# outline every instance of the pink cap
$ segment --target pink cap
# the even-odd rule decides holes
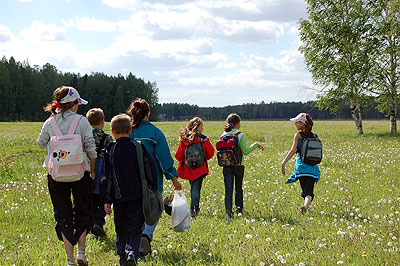
[[[306,113],[302,113],[298,114],[295,118],[291,118],[290,121],[295,122],[302,122],[303,124],[307,124],[307,122]]]

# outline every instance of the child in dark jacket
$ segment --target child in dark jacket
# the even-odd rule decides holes
[[[92,233],[96,236],[100,237],[105,236],[105,232],[103,228],[105,224],[105,218],[106,214],[104,210],[103,202],[100,198],[99,191],[100,178],[101,170],[103,164],[104,158],[104,152],[107,146],[114,141],[112,137],[108,134],[103,131],[105,123],[103,110],[99,108],[92,108],[87,112],[86,116],[92,128],[93,136],[95,141],[96,147],[96,153],[97,153],[95,169],[96,178],[92,186],[93,188],[91,196],[91,207],[92,211],[93,221]]]
[[[125,114],[121,114],[114,117],[111,121],[111,129],[116,142],[108,146],[105,152],[104,161],[104,167],[102,172],[101,185],[101,193],[104,203],[104,208],[107,214],[111,214],[111,204],[113,204],[115,229],[116,231],[116,248],[117,252],[120,257],[120,265],[125,266],[137,265],[137,260],[139,256],[139,248],[144,220],[142,208],[142,198],[141,183],[137,159],[135,142],[128,137],[131,132],[130,117]],[[151,164],[153,175],[155,175],[155,167],[153,162],[143,146],[144,156],[148,158]],[[109,160],[111,156],[113,163]]]
[[[200,195],[203,179],[208,175],[209,171],[207,161],[213,157],[214,153],[214,149],[210,142],[208,137],[202,134],[203,128],[203,121],[200,117],[195,117],[189,121],[187,126],[181,131],[179,139],[180,141],[175,157],[179,161],[179,165],[177,169],[179,177],[190,181],[191,189],[191,216],[195,217],[198,213],[200,209],[199,205]],[[202,148],[203,155],[201,153],[202,161],[194,167],[188,166],[188,158],[186,158],[188,147],[196,143],[201,143],[200,152]]]

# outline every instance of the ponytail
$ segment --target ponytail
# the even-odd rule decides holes
[[[313,122],[312,117],[308,114],[306,114],[306,118],[307,122],[306,122],[304,131],[303,132],[304,137],[310,137],[312,136],[312,132]]]
[[[67,95],[69,91],[69,87],[65,86],[61,86],[56,89],[53,94],[53,102],[48,104],[43,108],[45,112],[51,112],[53,116],[54,115],[61,112],[63,115],[65,111],[66,111],[72,108],[75,104],[79,104],[80,103],[76,100],[71,102],[64,103],[60,103],[61,100]],[[59,109],[58,113],[57,109]]]
[[[224,131],[226,132],[230,132],[236,124],[238,124],[241,120],[240,116],[235,113],[231,113],[226,119],[226,123],[227,123],[224,127]]]
[[[141,98],[137,98],[133,101],[132,101],[126,112],[131,115],[132,121],[132,126],[133,128],[137,128],[143,119],[148,115],[150,111],[150,107],[146,100]]]

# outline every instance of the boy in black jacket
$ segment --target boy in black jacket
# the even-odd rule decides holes
[[[108,146],[105,152],[103,168],[101,180],[101,193],[104,203],[104,208],[107,214],[111,214],[111,203],[113,204],[115,228],[116,232],[116,246],[117,252],[120,257],[120,266],[127,266],[136,265],[139,254],[139,247],[142,233],[141,229],[144,222],[142,207],[142,198],[141,183],[137,159],[136,148],[136,144],[129,136],[131,129],[130,117],[124,113],[111,118],[111,127],[112,133],[116,142]],[[153,162],[143,146],[144,156],[149,158],[153,174],[155,175],[155,167]]]

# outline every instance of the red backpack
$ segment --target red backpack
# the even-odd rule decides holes
[[[239,146],[239,140],[238,135],[242,132],[238,132],[235,134],[227,134],[220,137],[216,144],[217,154],[218,165],[222,167],[226,167],[239,165],[241,163],[242,157],[242,153]]]

